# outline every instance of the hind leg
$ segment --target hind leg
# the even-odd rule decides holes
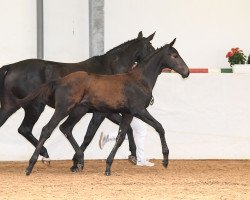
[[[93,113],[93,116],[89,124],[86,135],[85,134],[84,140],[81,146],[80,147],[83,153],[85,150],[92,140],[96,132],[96,131],[105,118],[106,114],[97,113]],[[60,126],[60,130],[64,133],[71,131],[76,124],[85,114],[84,112],[79,113],[79,111],[77,115],[71,114],[70,115],[66,121]],[[79,169],[78,168],[77,166],[78,160],[76,153],[72,159],[73,161],[73,166],[69,169],[73,172],[74,172]]]
[[[66,111],[58,110],[60,111],[55,110],[55,112],[50,120],[43,128],[39,139],[38,144],[29,162],[29,165],[26,170],[26,175],[30,175],[34,166],[37,161],[39,154],[43,146],[46,141],[51,135],[53,131],[57,126],[62,119],[67,116],[67,112]]]
[[[44,106],[42,110],[39,114],[39,116],[34,110],[34,109],[27,113],[27,109],[25,109],[25,117],[21,125],[18,130],[19,133],[21,134],[28,140],[36,147],[37,143],[37,139],[32,135],[31,131],[34,125],[44,108]],[[0,127],[5,123],[8,118],[20,108],[21,107],[16,107],[8,105],[2,104],[2,106],[0,109]],[[43,157],[49,158],[48,153],[47,155],[47,150],[44,148],[41,153]]]
[[[103,113],[94,112],[91,120],[88,126],[87,131],[85,135],[84,140],[80,147],[82,151],[83,153],[87,147],[91,142],[97,130],[105,118],[107,114]],[[75,171],[76,168],[77,170],[77,159],[75,154],[72,160],[73,160],[73,166],[71,167],[71,171]]]
[[[19,109],[20,108],[10,107],[6,108],[8,107],[1,107],[0,110],[0,127],[4,124],[11,115]]]
[[[87,129],[86,135],[85,135],[83,143],[81,144],[81,148],[83,152],[85,151],[88,146],[91,142],[96,133],[96,132],[107,115],[108,114],[104,113],[94,112],[90,122]]]
[[[76,152],[73,158],[73,163],[75,164],[71,167],[71,171],[73,172],[77,172],[82,170],[84,165],[84,155],[82,150],[78,145],[74,138],[73,139],[72,131],[74,127],[85,114],[87,113],[88,109],[87,107],[83,106],[78,106],[72,111],[66,121],[62,124],[59,127],[61,131],[66,137],[74,148],[75,152]]]
[[[35,147],[37,146],[38,142],[38,141],[34,136],[32,133],[32,130],[35,124],[39,118],[42,112],[44,111],[45,105],[39,104],[32,104],[24,108],[25,112],[25,116],[18,130],[19,133],[24,137]],[[43,155],[43,161],[48,161],[49,163],[49,156],[46,148],[44,147],[42,147],[40,154],[42,157]]]

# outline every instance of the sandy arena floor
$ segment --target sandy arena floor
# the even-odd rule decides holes
[[[141,167],[132,165],[126,160],[115,160],[113,164],[112,173],[110,177],[104,177],[105,161],[99,160],[85,161],[85,168],[83,172],[77,174],[73,174],[68,170],[72,163],[69,161],[53,161],[49,167],[39,162],[35,166],[33,173],[29,176],[25,176],[24,171],[29,162],[0,162],[0,199],[19,199],[23,200],[36,199],[58,199],[62,200],[93,199],[117,199],[121,200],[130,199],[171,199],[176,200],[180,199],[219,200],[236,200],[234,199],[245,200],[250,199],[250,160],[235,161],[231,160],[207,160],[203,161],[197,160],[171,160],[168,169],[164,169],[160,160],[153,160],[157,165],[153,167]]]

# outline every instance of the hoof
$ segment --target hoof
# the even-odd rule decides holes
[[[168,166],[168,160],[163,160],[163,162],[162,163],[165,168],[169,167]]]
[[[137,165],[137,158],[135,156],[129,155],[128,157],[128,161],[134,165]]]
[[[110,176],[112,174],[110,172],[106,171],[105,172],[105,176]]]
[[[51,158],[47,158],[43,157],[42,159],[42,163],[46,165],[50,165],[51,160],[49,159]]]
[[[81,164],[77,164],[77,166],[72,166],[70,169],[70,171],[74,173],[81,172],[83,171],[83,165]]]
[[[26,176],[28,176],[32,173],[30,171],[26,169],[25,172]]]
[[[78,168],[76,166],[72,166],[70,169],[71,172],[76,173]]]

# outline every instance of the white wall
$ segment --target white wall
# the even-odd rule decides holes
[[[44,55],[45,59],[64,62],[76,62],[84,60],[89,57],[89,42],[88,34],[89,30],[88,21],[88,0],[44,0]],[[20,1],[18,0],[0,0],[0,66],[29,58],[37,58],[36,33],[36,0],[30,0]]]
[[[250,4],[250,0],[212,0],[208,1],[190,0],[173,0],[169,1],[163,0],[107,0],[105,3],[105,50],[108,50],[124,41],[135,37],[141,29],[147,36],[156,30],[156,34],[153,43],[157,48],[177,37],[176,47],[184,59],[190,67],[224,67],[229,66],[225,57],[226,53],[233,47],[241,47],[248,55],[250,52],[249,42],[250,28],[250,14],[249,10]],[[45,41],[45,59],[72,62],[83,60],[88,58],[88,0],[44,0],[44,13],[45,17],[44,21]],[[0,65],[13,62],[27,58],[36,57],[36,2],[32,0],[27,0],[23,1],[13,0],[8,1],[0,0],[0,25],[1,29],[0,34]]]
[[[89,40],[88,33],[89,35],[88,6],[88,0],[44,0],[44,55],[45,59],[50,60],[64,62],[76,62],[86,60],[89,56]]]
[[[250,96],[248,92],[250,89],[250,74],[191,74],[188,79],[183,80],[175,74],[162,74],[157,82],[155,89],[153,93],[155,97],[155,105],[149,108],[152,115],[162,123],[166,131],[166,136],[170,149],[170,158],[219,159],[250,159],[250,108],[249,104],[250,100]],[[151,150],[150,141],[148,141],[148,153],[152,156],[157,156]]]
[[[18,1],[20,0],[0,0],[0,65],[11,63],[28,58],[36,58],[36,1],[32,0]]]
[[[250,54],[250,48],[249,44],[250,40],[250,11],[249,13],[250,4],[250,0],[206,0],[154,0],[107,0],[105,3],[105,46],[107,50],[129,38],[133,38],[141,30],[147,35],[156,31],[156,35],[153,41],[154,47],[159,47],[166,43],[169,43],[174,37],[178,38],[175,46],[188,65],[194,68],[228,67],[229,66],[225,57],[226,53],[233,47],[241,47],[246,53]]]

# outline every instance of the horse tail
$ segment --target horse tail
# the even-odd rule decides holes
[[[39,87],[34,90],[27,96],[21,99],[16,99],[17,103],[20,107],[24,106],[28,104],[32,101],[38,101],[38,102],[43,104],[47,104],[51,95],[53,94],[55,89],[54,90],[55,81],[52,81]]]
[[[10,68],[10,65],[6,65],[0,68],[0,97],[4,96],[3,95],[3,93],[4,81],[6,76]]]

